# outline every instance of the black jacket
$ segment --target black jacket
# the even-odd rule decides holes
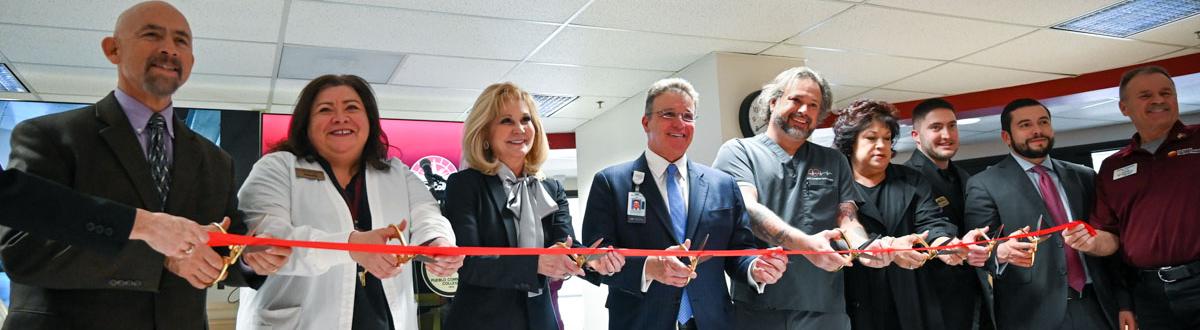
[[[553,310],[547,278],[537,273],[538,256],[468,256],[459,270],[459,285],[444,324],[444,329],[526,329],[547,330],[559,328]],[[451,175],[447,180],[445,213],[454,230],[457,246],[518,247],[517,234],[517,216],[506,208],[506,194],[498,176],[484,174],[474,169],[466,169]],[[560,207],[542,220],[546,248],[564,240],[569,236],[575,236],[564,189],[559,181],[547,179],[541,182]],[[542,294],[528,298],[528,293],[541,290]]]
[[[126,244],[134,222],[135,209],[110,201],[85,195],[51,181],[16,170],[5,170],[0,177],[0,225],[27,232],[37,236],[85,247],[110,254],[115,254]]]
[[[853,329],[944,329],[941,303],[936,297],[932,287],[940,284],[934,281],[927,269],[907,270],[893,264],[880,269],[861,266],[845,268],[847,309]],[[859,221],[869,233],[895,237],[929,231],[927,241],[931,242],[940,237],[953,237],[958,229],[949,222],[928,192],[931,188],[917,172],[907,167],[893,164],[888,166],[885,173],[886,178],[877,186],[879,199],[876,203],[858,184],[854,185],[864,200],[859,202]],[[939,260],[930,260],[925,266],[942,262]]]

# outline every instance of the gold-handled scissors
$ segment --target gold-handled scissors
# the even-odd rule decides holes
[[[689,263],[688,267],[689,267],[691,273],[694,273],[700,263],[708,259],[701,258],[698,254],[695,256],[689,257]],[[686,246],[682,244],[680,246],[683,251],[702,251],[705,249],[707,242],[709,238],[709,234],[706,234],[703,240],[697,249],[691,250]],[[685,284],[690,284],[691,277],[689,276]]]
[[[1038,249],[1038,246],[1044,239],[1039,236],[1031,236],[1026,239],[1030,242],[1034,244],[1031,250],[1031,264],[1030,262],[1031,267],[1035,262]],[[1043,225],[1043,216],[1039,216],[1036,229],[1034,230],[1035,232],[1040,231]]]
[[[237,260],[247,251],[247,245],[229,245],[229,255],[222,257],[223,264],[218,276],[210,285],[210,287],[225,280],[228,276],[230,266],[237,262]],[[256,234],[257,230],[265,220],[265,216],[264,219],[260,219],[250,231],[245,235],[253,237]],[[270,247],[263,245],[250,246],[251,252],[255,252],[267,249]],[[217,228],[221,233],[228,234],[227,230],[218,223],[211,223],[212,226]]]
[[[421,262],[430,263],[437,263],[434,259],[428,256],[418,254],[414,255],[398,254],[396,255],[396,260],[398,264],[404,264],[414,259]],[[407,227],[406,220],[402,220],[401,225],[394,224],[390,224],[387,226],[396,232],[396,239],[399,240],[400,246],[408,246],[408,243],[401,226]]]
[[[605,254],[601,253],[599,254],[573,254],[568,256],[575,261],[578,267],[583,268],[587,262],[597,260]],[[594,243],[589,246],[590,249],[594,249],[598,248],[603,241],[603,238],[598,238]],[[563,248],[572,248],[565,242],[559,242],[554,245]]]

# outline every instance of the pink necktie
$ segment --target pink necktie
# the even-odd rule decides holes
[[[1055,184],[1044,166],[1037,165],[1032,168],[1039,176],[1039,188],[1044,202],[1055,224],[1060,225],[1068,222],[1067,215]],[[1064,247],[1067,263],[1067,269],[1068,285],[1077,292],[1082,292],[1085,282],[1085,275],[1081,258],[1076,250],[1065,244]]]

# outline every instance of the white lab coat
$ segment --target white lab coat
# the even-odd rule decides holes
[[[351,329],[355,289],[358,282],[355,263],[345,251],[296,248],[286,264],[276,273],[269,276],[258,291],[242,287],[237,322],[237,329]],[[343,199],[328,177],[320,181],[299,176],[295,169],[302,168],[325,173],[318,163],[298,159],[289,152],[276,152],[264,156],[256,163],[238,194],[240,209],[246,213],[246,221],[249,227],[274,237],[298,240],[346,242],[353,229],[352,219]],[[420,179],[398,159],[393,158],[388,160],[392,168],[385,172],[366,165],[365,181],[373,228],[380,228],[407,219],[409,224],[406,234],[411,245],[442,237],[454,242],[454,233],[447,219],[442,216],[437,203]],[[399,275],[381,281],[396,329],[417,329],[417,306],[413,290],[412,263],[407,263]]]

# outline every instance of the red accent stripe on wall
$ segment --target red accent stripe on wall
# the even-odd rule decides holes
[[[1200,72],[1200,53],[1090,73],[1072,77],[969,93],[942,97],[954,105],[958,112],[962,112],[992,107],[998,107],[1018,98],[1025,98],[1044,99],[1115,87],[1119,85],[1120,77],[1124,72],[1134,68],[1150,65],[1158,65],[1163,67],[1174,76],[1179,76]],[[917,100],[894,104],[900,111],[900,118],[911,118],[912,109],[922,100]]]
[[[576,140],[575,133],[570,132],[568,133],[551,133],[547,134],[549,147],[551,149],[576,149]]]

